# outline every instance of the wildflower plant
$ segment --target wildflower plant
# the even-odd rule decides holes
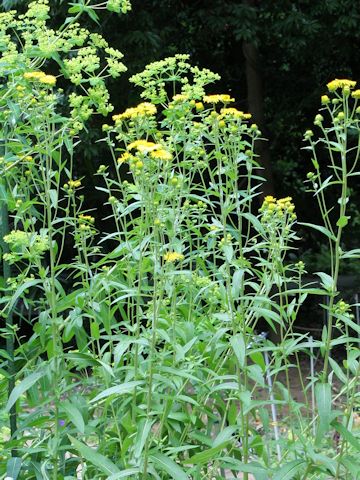
[[[114,227],[110,233],[99,232],[95,213],[83,211],[83,179],[75,177],[73,165],[79,132],[93,113],[108,115],[112,110],[105,80],[124,71],[120,53],[111,48],[103,38],[81,27],[77,21],[83,13],[96,20],[101,9],[124,13],[131,7],[127,1],[78,2],[71,5],[69,20],[57,30],[48,28],[49,6],[45,0],[30,3],[26,14],[1,13],[1,157],[0,161],[1,249],[4,279],[0,307],[7,326],[2,329],[8,348],[0,351],[3,361],[0,394],[7,404],[1,411],[0,478],[103,479],[218,479],[241,473],[245,480],[355,478],[360,467],[356,458],[359,442],[354,428],[359,366],[357,343],[350,330],[360,331],[352,317],[351,307],[338,293],[339,264],[343,258],[358,258],[358,250],[346,251],[341,234],[348,224],[349,184],[357,174],[358,151],[358,91],[351,80],[335,80],[328,85],[329,95],[322,96],[322,109],[313,122],[320,132],[318,138],[310,129],[305,135],[315,171],[307,179],[322,212],[324,225],[310,225],[326,237],[332,257],[331,276],[319,271],[321,285],[304,285],[305,266],[302,261],[290,262],[288,253],[296,251],[297,215],[292,198],[261,197],[262,183],[254,147],[262,134],[249,113],[237,110],[235,97],[210,91],[218,75],[190,64],[189,55],[178,55],[148,65],[142,73],[133,76],[131,82],[141,88],[142,102],[114,115],[101,129],[113,163],[98,166],[98,189],[104,196],[107,219]],[[328,295],[328,321],[318,342],[296,331],[294,326],[307,295]],[[323,371],[306,379],[300,362],[304,352],[311,357],[317,347],[325,358]],[[345,344],[347,359],[341,367],[332,356],[333,345]],[[319,147],[329,155],[331,175],[323,180]],[[25,341],[19,337],[18,320],[31,324],[31,337]],[[292,378],[297,374],[302,388],[301,400],[292,396]],[[66,114],[64,92],[57,86],[68,80],[72,85]],[[339,201],[330,207],[327,198],[328,191],[340,188]],[[276,344],[259,333],[264,329],[277,333],[279,340]],[[73,263],[63,264],[63,250],[73,251]],[[342,383],[340,393],[332,395],[334,376]],[[333,432],[340,438],[334,447]]]
[[[83,250],[95,232],[90,218],[81,211],[81,199],[77,199],[76,191],[81,185],[81,181],[72,178],[74,146],[77,141],[75,136],[93,113],[107,114],[112,109],[105,83],[107,76],[117,76],[126,69],[121,62],[121,53],[109,47],[103,38],[81,27],[78,21],[82,13],[95,14],[91,2],[86,2],[83,9],[75,11],[76,3],[72,8],[72,13],[77,13],[56,30],[48,26],[50,8],[48,0],[29,2],[26,13],[19,15],[14,11],[0,13],[1,65],[0,102],[1,106],[0,182],[1,203],[1,246],[3,273],[2,296],[0,302],[1,315],[7,322],[3,329],[7,350],[3,357],[7,363],[6,376],[1,380],[7,383],[9,394],[4,413],[9,412],[11,438],[8,445],[11,458],[4,457],[5,472],[20,472],[28,478],[35,478],[37,469],[54,478],[64,475],[67,467],[60,453],[65,437],[61,430],[61,399],[72,381],[62,342],[63,316],[70,306],[58,304],[60,298],[66,299],[64,288],[64,276],[71,276],[67,267],[61,265],[62,252],[65,247],[66,236],[73,232],[75,249]],[[46,386],[42,394],[35,390],[28,394],[27,405],[40,405],[33,418],[16,414],[17,399],[41,378]],[[26,345],[19,340],[14,316],[31,323],[34,334]],[[69,97],[68,116],[60,112],[64,97],[63,89],[57,87],[58,82],[68,80],[75,86]],[[110,9],[128,9],[128,2],[111,2]],[[27,424],[39,418],[37,429],[27,429]],[[47,452],[39,462],[33,451]],[[27,448],[31,444],[27,459],[22,455]],[[15,379],[23,378],[23,382],[16,386]],[[45,357],[43,362],[38,361],[41,355]],[[96,8],[107,8],[105,4]]]

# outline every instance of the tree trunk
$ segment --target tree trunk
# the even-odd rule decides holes
[[[266,131],[264,112],[261,69],[261,64],[258,49],[255,44],[243,41],[243,52],[245,57],[246,65],[247,93],[248,107],[249,111],[253,116],[254,121],[262,132]],[[257,145],[255,153],[258,155],[258,162],[262,168],[259,173],[265,180],[262,190],[265,195],[274,195],[274,184],[270,156],[269,143],[265,140],[257,141]],[[245,0],[245,3],[250,6],[255,6],[254,0]]]

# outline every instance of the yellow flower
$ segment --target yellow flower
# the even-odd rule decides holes
[[[95,222],[95,218],[93,216],[81,214],[79,216],[79,222],[82,223],[89,223],[94,224]]]
[[[360,99],[360,89],[358,89],[353,92],[352,93],[352,97],[356,99]]]
[[[127,148],[127,150],[131,150],[135,149],[141,152],[142,153],[147,153],[155,149],[161,148],[161,145],[151,142],[144,140],[135,140],[135,141],[129,144]]]
[[[172,158],[172,154],[168,151],[162,148],[160,148],[150,152],[151,159],[152,158],[158,160],[170,161]]]
[[[268,212],[270,215],[277,211],[280,216],[287,214],[291,214],[291,218],[295,220],[296,216],[294,213],[295,207],[290,196],[279,199],[278,200],[272,196],[266,196],[263,203],[262,207],[260,209],[261,212]]]
[[[176,252],[166,252],[168,253],[164,254],[163,258],[166,263],[173,263],[177,261],[180,261],[184,259],[184,255],[181,254]]]
[[[221,116],[224,117],[232,117],[238,119],[244,119],[245,117],[245,115],[243,111],[239,111],[238,109],[234,108],[222,108],[220,111]]]
[[[71,189],[80,187],[81,185],[81,180],[70,180],[65,184],[65,188],[71,188]]]
[[[117,163],[120,165],[127,162],[128,161],[132,160],[135,157],[128,152],[124,152],[119,158],[118,156]]]
[[[187,95],[183,94],[177,94],[172,97],[172,100],[175,102],[185,102],[189,100],[189,97]]]
[[[40,83],[46,84],[52,86],[54,86],[56,83],[56,77],[55,77],[51,75],[45,75],[41,77],[39,81],[40,81]]]
[[[142,102],[138,106],[126,109],[123,113],[115,115],[112,117],[115,123],[119,123],[123,120],[129,119],[133,119],[141,117],[154,116],[157,112],[156,106],[148,102]]]
[[[235,102],[235,99],[230,97],[230,95],[226,94],[216,94],[214,95],[208,95],[204,96],[203,101],[206,103],[211,103],[216,104],[220,102],[225,103]]]
[[[48,75],[41,71],[34,71],[32,72],[26,72],[23,74],[23,78],[30,81],[36,81],[50,86],[54,86],[56,83],[56,77],[51,75]]]
[[[285,203],[291,201],[292,201],[292,197],[288,196],[289,197],[285,197],[278,200],[279,203]]]
[[[356,83],[356,81],[354,81],[346,79],[335,79],[327,84],[328,90],[332,92],[333,92],[340,88],[343,89],[346,87],[348,88],[352,88],[355,87]]]
[[[42,76],[44,75],[44,73],[39,71],[36,71],[32,72],[25,72],[22,77],[28,80],[36,80]]]

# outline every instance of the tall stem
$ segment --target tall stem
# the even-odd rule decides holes
[[[8,357],[8,361],[7,370],[9,375],[8,388],[9,397],[15,386],[15,376],[16,372],[14,358],[14,330],[13,311],[8,311],[6,318],[6,328],[7,332],[6,341],[6,346]],[[0,203],[0,247],[3,255],[9,252],[8,244],[2,239],[9,233],[9,217],[7,204],[4,198]],[[10,426],[11,436],[14,437],[17,427],[16,403],[10,408]],[[11,274],[11,269],[9,264],[3,257],[2,261],[3,271],[3,277],[5,285]],[[5,182],[0,180],[0,186],[4,193],[6,191]]]

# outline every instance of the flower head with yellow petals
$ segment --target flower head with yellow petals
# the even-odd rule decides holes
[[[349,89],[354,88],[356,84],[356,81],[354,81],[347,79],[334,79],[334,80],[328,83],[327,85],[329,92],[333,92],[341,88],[342,89],[346,88]]]
[[[184,259],[184,255],[177,252],[168,252],[164,254],[163,258],[166,263],[173,263],[177,261],[180,261]]]
[[[203,101],[206,103],[210,103],[214,104],[221,103],[230,103],[235,101],[235,99],[231,97],[227,94],[215,94],[213,95],[207,95],[203,97]]]
[[[115,123],[119,123],[123,120],[126,120],[139,118],[150,117],[156,115],[157,111],[156,107],[152,103],[146,102],[142,102],[138,106],[126,109],[123,113],[115,115],[112,117]]]
[[[41,71],[35,71],[31,72],[26,72],[23,74],[23,78],[30,81],[37,82],[41,83],[46,85],[53,86],[56,84],[56,77],[51,75],[48,75]]]

